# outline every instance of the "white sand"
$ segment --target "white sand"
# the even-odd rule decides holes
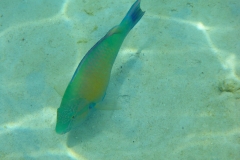
[[[105,99],[101,105],[117,106],[123,109],[111,111],[98,110],[92,113],[78,129],[64,135],[55,134],[56,111],[60,104],[62,95],[78,64],[86,52],[111,28],[120,22],[134,1],[123,0],[119,1],[108,0],[102,1],[68,0],[41,0],[37,2],[28,0],[16,1],[0,0],[0,114],[0,160],[32,159],[55,160],[154,160],[162,159],[167,160],[185,159],[183,160],[204,159],[221,160],[240,159],[240,64],[240,28],[240,0],[225,1],[221,0],[203,1],[172,1],[142,0],[141,8],[146,12],[144,16],[127,37],[120,51],[113,69],[109,88]]]

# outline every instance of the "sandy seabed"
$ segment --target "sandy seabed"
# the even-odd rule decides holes
[[[180,1],[141,0],[141,9],[147,12],[125,39],[113,68],[110,82],[105,99],[100,105],[121,108],[116,110],[95,110],[89,116],[78,128],[64,135],[59,135],[55,133],[56,111],[60,104],[62,95],[78,64],[84,55],[107,31],[120,22],[134,1],[123,0],[119,1],[108,0],[100,1],[68,0],[41,0],[37,1],[25,0],[19,1],[0,0],[0,7],[0,123],[0,160],[7,160],[29,159],[58,160],[158,160],[208,160],[235,160],[240,159],[240,86],[240,28],[240,0],[225,1],[221,0],[200,1],[196,0]]]

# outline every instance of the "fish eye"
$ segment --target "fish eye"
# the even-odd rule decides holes
[[[76,118],[74,117],[76,116],[72,116],[72,119]]]

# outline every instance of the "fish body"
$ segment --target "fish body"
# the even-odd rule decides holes
[[[93,108],[97,102],[101,101],[104,98],[109,81],[112,67],[122,43],[129,32],[137,23],[140,20],[144,13],[140,7],[140,1],[142,0],[137,0],[132,6],[120,24],[114,27],[88,51],[78,66],[73,76],[66,89],[60,106],[57,111],[57,118],[56,129],[55,129],[58,134],[63,134],[71,130],[73,126],[74,122],[83,120],[88,114],[91,108]]]

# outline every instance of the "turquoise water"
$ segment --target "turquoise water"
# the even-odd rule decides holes
[[[63,93],[77,66],[86,52],[111,28],[120,22],[134,1],[123,0],[119,1],[106,0],[102,1],[66,0],[14,1],[0,0],[0,88],[0,160],[22,159],[90,160],[96,159],[101,160],[141,159],[146,160],[165,159],[169,160],[184,159],[209,159],[213,160],[240,159],[240,68],[240,44],[239,40],[240,34],[240,1],[232,0],[226,2],[221,0],[203,1],[194,0],[186,1],[172,1],[142,0],[141,7],[146,13],[125,39],[113,68],[110,82],[105,99],[100,105],[107,106],[117,106],[118,110],[95,110],[78,128],[64,135],[59,135],[55,133],[56,111],[60,104]]]

